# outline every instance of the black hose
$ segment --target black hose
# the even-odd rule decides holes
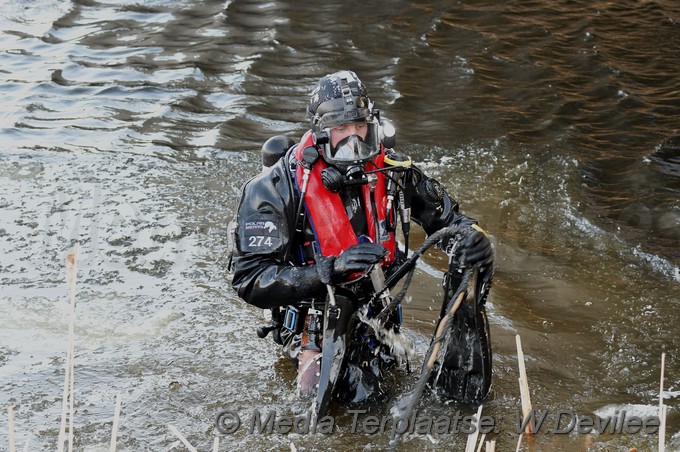
[[[462,228],[457,225],[453,225],[440,230],[430,235],[416,251],[398,268],[386,279],[384,288],[375,294],[372,301],[378,299],[383,292],[393,287],[406,275],[408,275],[401,290],[392,300],[375,318],[380,322],[384,322],[390,314],[404,299],[416,267],[417,260],[432,246],[440,241],[443,237],[458,234],[466,236],[471,233],[469,228]]]

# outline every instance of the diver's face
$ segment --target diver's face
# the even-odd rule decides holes
[[[335,127],[330,130],[330,135],[331,147],[335,149],[340,141],[352,135],[356,135],[363,140],[365,140],[368,132],[368,124],[364,122],[360,123],[348,123]]]

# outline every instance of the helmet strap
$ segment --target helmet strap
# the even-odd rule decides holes
[[[342,77],[341,82],[341,91],[344,101],[343,105],[344,107],[344,118],[346,119],[353,118],[357,116],[357,107],[355,103],[353,95],[347,79]]]

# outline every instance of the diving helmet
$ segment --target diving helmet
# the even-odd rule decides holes
[[[312,130],[316,144],[322,149],[322,157],[329,164],[342,167],[359,164],[367,161],[378,155],[380,151],[380,121],[378,111],[373,109],[373,103],[368,96],[366,87],[352,70],[342,70],[322,77],[312,91],[308,108]],[[367,133],[365,139],[354,134],[346,137],[334,146],[330,143],[330,129],[349,123],[364,123],[367,127]]]

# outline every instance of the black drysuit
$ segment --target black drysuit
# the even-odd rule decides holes
[[[271,307],[273,314],[278,314],[279,308],[290,305],[297,306],[310,300],[324,302],[327,293],[325,284],[321,282],[315,265],[313,252],[308,244],[314,241],[314,235],[307,220],[300,223],[296,217],[299,201],[299,194],[294,181],[297,162],[294,156],[294,148],[271,167],[245,184],[237,213],[237,225],[235,231],[235,251],[232,262],[233,274],[232,285],[240,297],[248,303],[263,309]],[[412,219],[422,227],[428,235],[450,225],[472,225],[475,221],[459,213],[457,202],[451,198],[437,181],[426,176],[417,167],[411,167],[407,178],[402,181],[404,193],[410,202]],[[359,402],[380,392],[378,386],[383,363],[373,362],[359,372],[349,372],[344,377],[349,388],[348,402]],[[291,357],[291,337],[282,339],[285,354]],[[386,353],[372,353],[381,357],[390,360]],[[352,364],[350,359],[350,367],[356,371],[359,363]],[[354,354],[357,360],[362,360],[360,351]],[[358,209],[359,215],[363,215],[363,209]],[[281,340],[281,336],[275,335],[275,339]],[[312,192],[304,196],[315,196]],[[385,269],[388,276],[391,269]]]

